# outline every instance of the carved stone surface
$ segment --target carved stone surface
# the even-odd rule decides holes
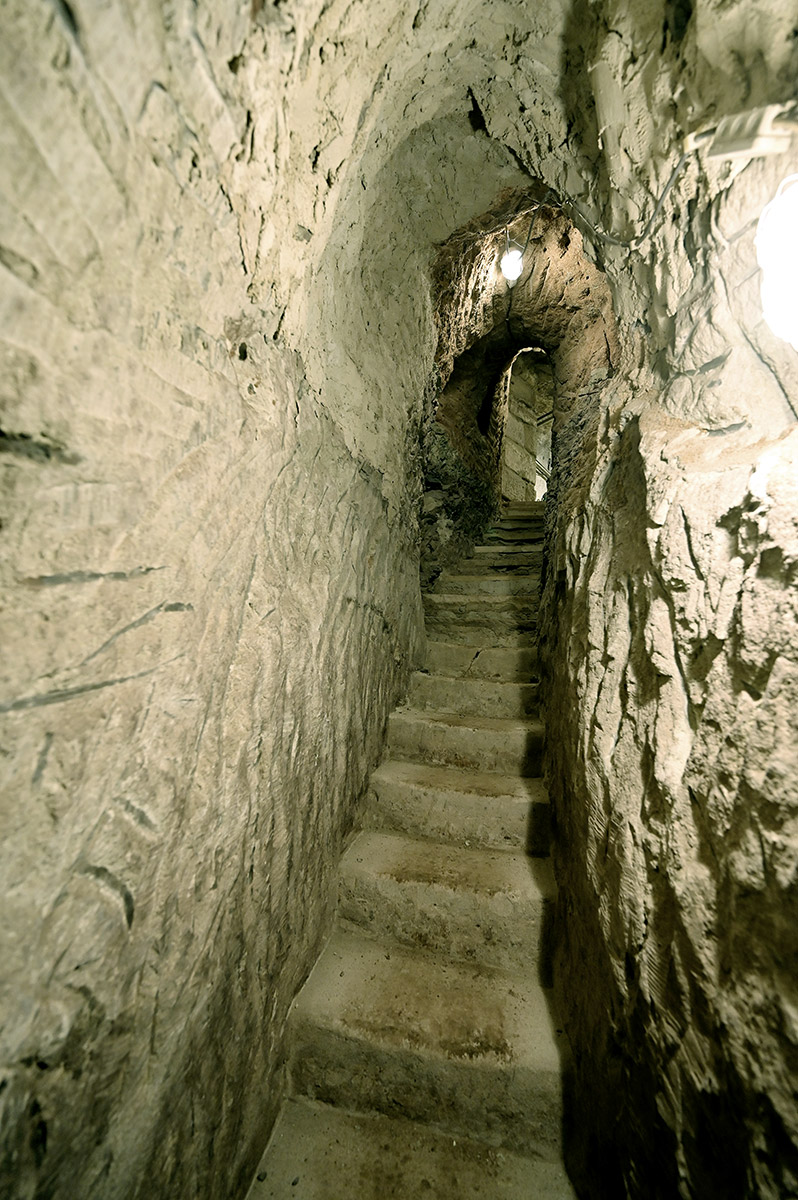
[[[798,431],[762,453],[753,470],[730,438],[722,458],[713,438],[651,409],[633,417],[605,446],[580,514],[561,513],[550,587],[551,619],[546,660],[550,686],[550,781],[556,804],[562,893],[561,964],[575,1042],[581,1052],[576,1093],[603,1096],[574,1160],[583,1163],[600,1142],[607,1150],[607,1196],[631,1170],[649,1173],[656,1196],[676,1195],[685,1184],[711,1196],[783,1196],[795,1191],[798,1113],[791,1085],[796,1069],[794,1011],[796,936],[792,913],[798,856],[795,821],[798,781],[798,711],[795,707],[798,531]]]
[[[761,321],[753,239],[759,212],[789,168],[773,158],[735,167],[690,159],[639,249],[603,242],[562,198],[623,241],[643,231],[688,133],[731,111],[793,96],[798,62],[794,7],[788,0],[581,2],[434,0],[407,8],[367,0],[195,3],[190,0],[7,0],[0,43],[1,645],[0,1191],[18,1200],[238,1196],[251,1175],[278,1104],[284,1014],[324,939],[336,862],[380,746],[385,718],[420,657],[419,545],[460,553],[472,527],[455,528],[445,501],[479,475],[442,454],[447,479],[422,520],[423,433],[456,359],[507,314],[494,250],[446,241],[486,213],[501,214],[501,196],[538,194],[554,213],[533,243],[541,273],[515,296],[509,343],[536,338],[553,359],[557,392],[545,586],[550,763],[565,948],[561,964],[577,1066],[575,1166],[602,1157],[608,1177],[583,1176],[585,1194],[773,1198],[798,1193],[796,923],[796,433],[797,358]]]

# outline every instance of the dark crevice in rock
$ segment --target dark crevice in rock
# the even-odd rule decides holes
[[[65,26],[76,42],[80,45],[80,29],[75,12],[71,4],[66,0],[53,0],[54,6]]]
[[[468,117],[469,121],[474,132],[488,133],[486,121],[472,89],[468,88],[468,96],[471,102],[471,106],[469,110]]]
[[[677,46],[685,36],[693,14],[693,7],[692,0],[666,0],[663,28],[663,37],[662,50],[666,50],[668,38]]]
[[[39,462],[54,460],[65,464],[72,465],[80,462],[80,457],[57,443],[49,440],[37,440],[29,434],[21,433],[11,433],[0,429],[0,453],[10,454]]]

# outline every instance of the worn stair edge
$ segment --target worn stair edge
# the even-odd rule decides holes
[[[503,507],[494,515],[492,524],[529,524],[542,522],[545,515],[544,510],[528,508],[523,510],[518,507],[522,504],[533,504],[535,501],[513,501],[511,508]]]
[[[302,1098],[285,1101],[246,1200],[406,1200],[426,1196],[436,1200],[577,1200],[562,1163],[527,1157],[463,1138],[406,1119],[336,1108]]]
[[[387,728],[387,749],[393,757],[505,774],[516,773],[527,776],[539,775],[541,770],[544,732],[543,723],[532,719],[510,718],[498,719],[457,716],[453,714],[430,714],[411,709],[400,709],[390,715]]]
[[[457,575],[491,575],[504,572],[515,573],[530,573],[540,569],[542,561],[542,550],[518,550],[511,547],[493,546],[491,547],[477,547],[472,557],[461,559],[457,566]]]
[[[545,523],[543,517],[518,515],[520,516],[504,516],[494,521],[486,530],[483,537],[487,538],[497,533],[524,536],[532,538],[542,537],[545,533]]]
[[[545,515],[545,511],[541,501],[529,500],[525,501],[515,500],[500,508],[498,513],[494,518],[494,522],[527,522],[542,521]]]
[[[379,1111],[433,1124],[455,1133],[552,1160],[561,1153],[561,1061],[565,1044],[550,1015],[550,996],[529,976],[466,966],[426,953],[391,947],[337,928],[300,993],[289,1018],[291,1051],[289,1067],[292,1094],[359,1110]]]
[[[475,639],[487,641],[496,646],[530,643],[535,637],[538,623],[538,604],[536,600],[525,597],[480,595],[472,596],[431,592],[424,595],[423,600],[427,635],[440,640],[455,642],[469,642]]]
[[[549,986],[551,979],[551,923],[555,884],[549,859],[533,859],[520,852],[450,846],[383,831],[362,831],[354,840],[341,861],[338,890],[338,923],[364,928],[371,936],[387,936],[404,945],[422,948],[458,960],[507,970],[538,965],[539,978]]]
[[[371,774],[367,819],[369,826],[457,844],[479,846],[489,849],[516,848],[538,856],[548,855],[551,837],[550,809],[547,790],[542,780],[469,771],[389,759]]]
[[[437,592],[428,592],[423,595],[423,600],[426,617],[434,616],[440,611],[455,610],[461,619],[467,620],[474,614],[479,624],[485,619],[501,619],[506,613],[521,617],[536,628],[537,622],[538,598],[533,595],[520,595],[465,594]]]
[[[530,646],[534,641],[536,636],[534,628],[508,622],[505,628],[497,630],[488,620],[483,623],[474,622],[461,622],[454,618],[428,619],[426,623],[429,636],[455,644],[459,642],[468,646],[481,642],[499,648],[521,648]]]
[[[539,711],[539,682],[524,683],[517,681],[504,682],[479,678],[457,679],[447,675],[415,672],[411,678],[407,702],[411,707],[422,710],[476,716],[487,714],[500,717],[526,716]]]
[[[494,528],[484,534],[484,541],[480,544],[485,547],[494,547],[498,545],[504,545],[516,547],[521,547],[541,543],[544,537],[543,527],[533,529],[525,528]]]
[[[530,645],[507,647],[497,647],[486,641],[483,645],[479,642],[459,643],[428,639],[427,644],[426,670],[430,673],[437,673],[459,678],[471,677],[487,678],[502,682],[530,682],[536,677],[538,668],[538,654],[536,646]]]
[[[436,581],[432,589],[433,594],[465,595],[478,597],[485,595],[529,597],[536,600],[538,596],[541,576],[539,571],[490,573],[464,574],[443,571]]]
[[[513,544],[498,542],[487,542],[475,545],[470,555],[460,560],[460,565],[468,562],[473,558],[495,558],[500,561],[508,561],[529,559],[538,563],[542,562],[543,554],[543,531],[538,535],[530,538],[527,544]]]

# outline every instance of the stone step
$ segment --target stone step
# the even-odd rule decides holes
[[[550,936],[554,880],[549,859],[533,859],[521,852],[458,847],[382,831],[364,831],[356,836],[341,861],[338,892],[338,922],[360,928],[373,937],[387,937],[404,945],[418,947],[460,961],[509,971],[537,964],[540,979],[551,981]]]
[[[545,516],[545,501],[541,500],[521,501],[523,500],[508,500],[502,504],[500,514],[502,518],[521,517],[537,517],[541,519]]]
[[[454,595],[528,596],[537,599],[540,585],[540,572],[510,572],[487,574],[462,574],[445,571],[438,577],[432,592]]]
[[[427,644],[426,668],[429,672],[450,675],[457,678],[476,677],[507,681],[534,682],[539,665],[536,646],[504,647],[495,647],[488,642],[483,644],[459,644],[429,640]]]
[[[539,705],[539,685],[537,681],[527,683],[518,681],[506,682],[477,678],[457,678],[435,673],[415,672],[411,678],[408,702],[411,707],[427,711],[435,710],[462,715],[476,715],[489,714],[499,717],[525,716],[537,712]]]
[[[509,775],[535,776],[540,774],[544,732],[543,722],[534,719],[462,717],[451,714],[429,714],[406,708],[390,714],[387,730],[387,748],[390,755],[397,758]]]
[[[543,1161],[451,1135],[407,1119],[374,1113],[357,1113],[302,1099],[290,1099],[284,1104],[246,1200],[411,1200],[416,1197],[447,1200],[575,1200],[575,1194],[561,1163]]]
[[[423,598],[427,634],[440,640],[469,642],[473,636],[492,639],[494,645],[516,645],[532,638],[537,630],[538,608],[537,598],[506,596],[474,596],[428,593]]]
[[[508,539],[500,537],[492,537],[486,534],[483,543],[474,547],[471,555],[476,557],[503,554],[505,558],[512,555],[526,553],[538,556],[535,565],[539,570],[543,557],[543,538],[515,539]],[[472,561],[471,557],[461,559],[457,565],[459,572],[463,570],[463,565]],[[493,569],[498,570],[502,567],[498,565]]]
[[[551,835],[548,794],[542,779],[470,771],[390,759],[371,774],[368,821],[376,827],[466,846],[525,849],[529,854],[548,855]]]
[[[541,544],[545,533],[541,522],[517,524],[506,524],[497,522],[485,532],[483,545],[491,546],[497,543],[510,545]]]
[[[432,1124],[457,1136],[470,1137],[553,1161],[560,1152],[561,1116],[560,1060],[565,1046],[551,1016],[550,995],[536,983],[533,971],[523,975],[470,966],[430,954],[392,946],[336,929],[296,1001],[289,1018],[289,1075],[292,1094],[359,1111],[385,1112]]]
[[[511,512],[505,511],[493,520],[489,529],[529,529],[542,530],[544,526],[544,513],[515,511]]]
[[[522,572],[527,573],[540,570],[542,562],[542,539],[539,545],[518,546],[497,544],[475,547],[471,556],[460,561],[456,572],[460,575],[480,575],[504,572]]]

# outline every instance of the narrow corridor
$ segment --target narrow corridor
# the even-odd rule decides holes
[[[572,1188],[581,1200],[781,1200],[798,1197],[798,123],[795,0],[204,0],[2,0],[0,39],[0,1198],[10,1200],[233,1200],[321,1196],[533,1198]],[[539,501],[545,489],[545,558],[541,572]],[[500,496],[512,504],[486,543]],[[560,1028],[572,1052],[561,1077]]]
[[[441,576],[426,598],[427,664],[412,680],[408,704],[390,717],[386,760],[373,775],[369,825],[350,844],[341,863],[336,929],[289,1016],[290,1092],[259,1170],[249,1200],[402,1200],[427,1193],[452,1200],[562,1200],[573,1195],[561,1162],[561,1062],[566,1045],[552,1013],[550,924],[554,882],[548,860],[548,802],[540,773],[543,737],[536,672],[536,623],[542,549],[542,503],[510,503],[474,554]]]

